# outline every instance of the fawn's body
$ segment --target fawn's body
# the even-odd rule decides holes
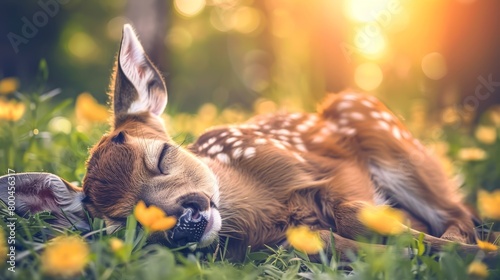
[[[210,129],[202,135],[189,149],[206,163],[218,178],[220,190],[220,200],[219,209],[223,220],[221,234],[233,237],[229,242],[230,252],[242,254],[248,245],[258,249],[267,244],[280,244],[285,241],[285,231],[289,226],[306,225],[314,229],[323,230],[323,236],[328,239],[330,229],[341,236],[352,239],[367,232],[357,220],[357,210],[365,204],[385,204],[400,208],[405,212],[414,229],[459,241],[472,242],[474,237],[474,229],[471,216],[462,204],[456,188],[447,180],[440,166],[410,134],[387,108],[373,97],[349,92],[329,96],[320,109],[319,114],[276,114],[256,117],[244,124]]]

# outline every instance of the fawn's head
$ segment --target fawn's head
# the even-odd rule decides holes
[[[137,203],[142,200],[148,205],[156,205],[172,216],[176,216],[178,220],[177,226],[169,232],[160,233],[153,237],[161,242],[166,241],[172,245],[182,245],[188,242],[198,242],[201,247],[211,244],[216,238],[221,225],[220,215],[217,209],[219,197],[218,183],[212,171],[201,161],[175,143],[167,134],[160,116],[167,105],[167,90],[160,74],[147,57],[131,26],[125,25],[120,49],[111,86],[112,103],[114,115],[112,131],[103,137],[91,150],[87,165],[87,173],[82,184],[86,198],[84,202],[85,208],[95,217],[101,217],[110,225],[121,225]]]

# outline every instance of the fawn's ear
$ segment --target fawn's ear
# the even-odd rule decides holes
[[[160,74],[148,58],[131,25],[125,24],[123,30],[121,45],[117,60],[117,66],[114,83],[113,94],[113,102],[116,123],[123,115],[149,112],[155,116],[161,115],[165,108],[167,103],[167,92],[165,84]]]
[[[79,188],[53,174],[47,173],[19,173],[0,177],[0,199],[6,204],[9,211],[13,211],[20,216],[24,216],[46,211],[50,212],[55,218],[54,220],[48,220],[49,223],[66,228],[74,227],[84,232],[90,230],[89,220],[83,208],[82,201],[84,197],[83,191]]]

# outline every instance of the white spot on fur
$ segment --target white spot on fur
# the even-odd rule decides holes
[[[348,136],[352,136],[356,134],[356,130],[355,128],[345,127],[341,129],[340,128],[340,133],[344,134]]]
[[[231,146],[233,147],[238,147],[239,146],[244,142],[240,140],[236,142]]]
[[[380,120],[377,123],[379,127],[380,128],[384,130],[385,130],[389,131],[390,127],[388,123],[384,121]]]
[[[233,136],[242,136],[242,132],[238,129],[234,128],[231,128],[230,131]]]
[[[348,95],[344,95],[342,98],[342,99],[347,100],[357,100],[358,98],[359,97],[353,94],[346,94]]]
[[[212,154],[211,155],[221,152],[223,150],[223,146],[221,145],[216,145],[212,146],[208,151],[208,154]]]
[[[362,99],[361,104],[365,106],[365,107],[372,108],[374,107],[374,104],[371,102],[367,100],[363,100]]]
[[[262,138],[258,138],[254,140],[255,144],[260,145],[265,144],[267,143],[267,139]]]
[[[324,142],[326,138],[324,137],[326,136],[321,135],[317,135],[313,138],[312,142],[315,143],[320,143]]]
[[[392,130],[392,133],[395,138],[399,140],[401,139],[401,134],[399,128],[396,126],[394,126]]]
[[[216,137],[213,137],[211,138],[207,141],[208,145],[212,145],[217,139]]]
[[[294,120],[300,119],[302,116],[302,114],[300,113],[294,113],[288,116],[290,117],[290,118]]]
[[[306,147],[302,144],[296,144],[295,146],[299,151],[306,152],[308,151]]]
[[[305,131],[309,130],[309,126],[308,126],[304,124],[301,124],[297,125],[297,130],[301,132],[307,132]]]
[[[276,132],[279,134],[286,135],[290,135],[290,131],[286,129],[281,129]]]
[[[289,138],[288,137],[283,135],[279,135],[278,138],[279,139],[285,141],[289,141]]]
[[[327,136],[328,134],[329,136],[331,132],[330,131],[327,127],[322,127],[320,131],[320,133]]]
[[[297,144],[301,144],[303,143],[302,138],[298,137],[294,137],[293,136],[292,141]]]
[[[220,162],[225,164],[229,164],[230,163],[230,159],[228,155],[224,153],[220,153],[216,155],[216,159]]]
[[[232,155],[233,159],[238,159],[242,156],[243,152],[242,148],[238,147],[239,148],[235,148],[232,152]]]
[[[334,133],[338,131],[338,126],[337,124],[330,121],[329,121],[325,123],[326,127],[332,132]]]
[[[350,114],[350,118],[354,120],[361,121],[365,119],[365,117],[362,113],[356,112],[351,112]]]
[[[384,112],[381,112],[381,115],[383,119],[389,122],[390,121],[393,119],[392,115],[386,111],[382,111]]]
[[[220,134],[219,137],[223,138],[227,136],[228,136],[228,132],[224,132]]]
[[[349,120],[345,118],[343,118],[339,120],[338,123],[343,126],[348,124],[349,122]]]
[[[235,137],[231,137],[225,140],[226,144],[230,144],[236,141],[238,138]]]
[[[380,119],[382,118],[381,114],[377,111],[371,111],[370,114],[374,119]]]
[[[254,157],[256,154],[256,149],[253,147],[249,147],[245,149],[243,154],[244,158],[248,159]]]
[[[343,110],[351,108],[353,105],[354,104],[350,101],[343,101],[339,103],[338,102],[337,109],[338,111]]]

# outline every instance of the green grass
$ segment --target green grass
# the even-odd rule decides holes
[[[320,263],[311,262],[303,253],[279,247],[269,247],[266,251],[254,252],[249,249],[244,262],[234,262],[226,258],[222,243],[216,254],[204,254],[197,252],[186,253],[143,242],[145,235],[142,229],[137,228],[133,217],[128,218],[127,227],[111,234],[106,233],[103,221],[98,219],[91,220],[92,230],[84,236],[91,249],[90,262],[76,279],[469,279],[467,272],[468,265],[475,259],[481,259],[481,254],[461,258],[452,247],[436,254],[429,254],[423,244],[406,235],[389,238],[388,243],[393,245],[381,255],[367,246],[357,255],[351,253],[351,263],[340,262],[336,256],[328,258],[324,255]],[[51,172],[70,181],[81,182],[85,171],[85,161],[88,155],[88,150],[108,128],[105,124],[93,124],[85,126],[75,119],[71,100],[54,101],[38,89],[31,93],[18,94],[7,97],[21,100],[28,106],[25,115],[19,121],[1,121],[0,126],[0,171],[5,175],[10,168],[17,172],[40,171]],[[451,147],[446,155],[465,178],[465,183],[473,202],[479,186],[490,190],[500,187],[499,179],[500,143],[497,136],[496,143],[485,145],[460,131],[448,131],[444,128],[445,134],[438,140],[447,143]],[[28,217],[18,217],[16,224],[16,273],[9,272],[7,263],[0,264],[0,279],[41,279],[50,278],[41,272],[41,255],[48,240],[57,235],[81,233],[72,230],[54,227],[49,222],[51,217],[47,212]],[[481,161],[456,161],[460,145],[478,146],[487,152],[488,158]],[[128,249],[120,253],[111,251],[109,241],[113,236],[124,240]],[[72,125],[68,130],[62,131],[54,126],[54,119],[62,116],[66,117]],[[500,258],[490,270],[488,279],[500,279]],[[182,131],[173,138],[181,142],[192,139],[192,131]],[[9,212],[3,203],[0,210],[2,228],[7,229],[6,225]],[[401,251],[414,253],[412,257],[403,257]],[[175,121],[177,114],[170,119]],[[219,123],[219,119],[212,122]]]

